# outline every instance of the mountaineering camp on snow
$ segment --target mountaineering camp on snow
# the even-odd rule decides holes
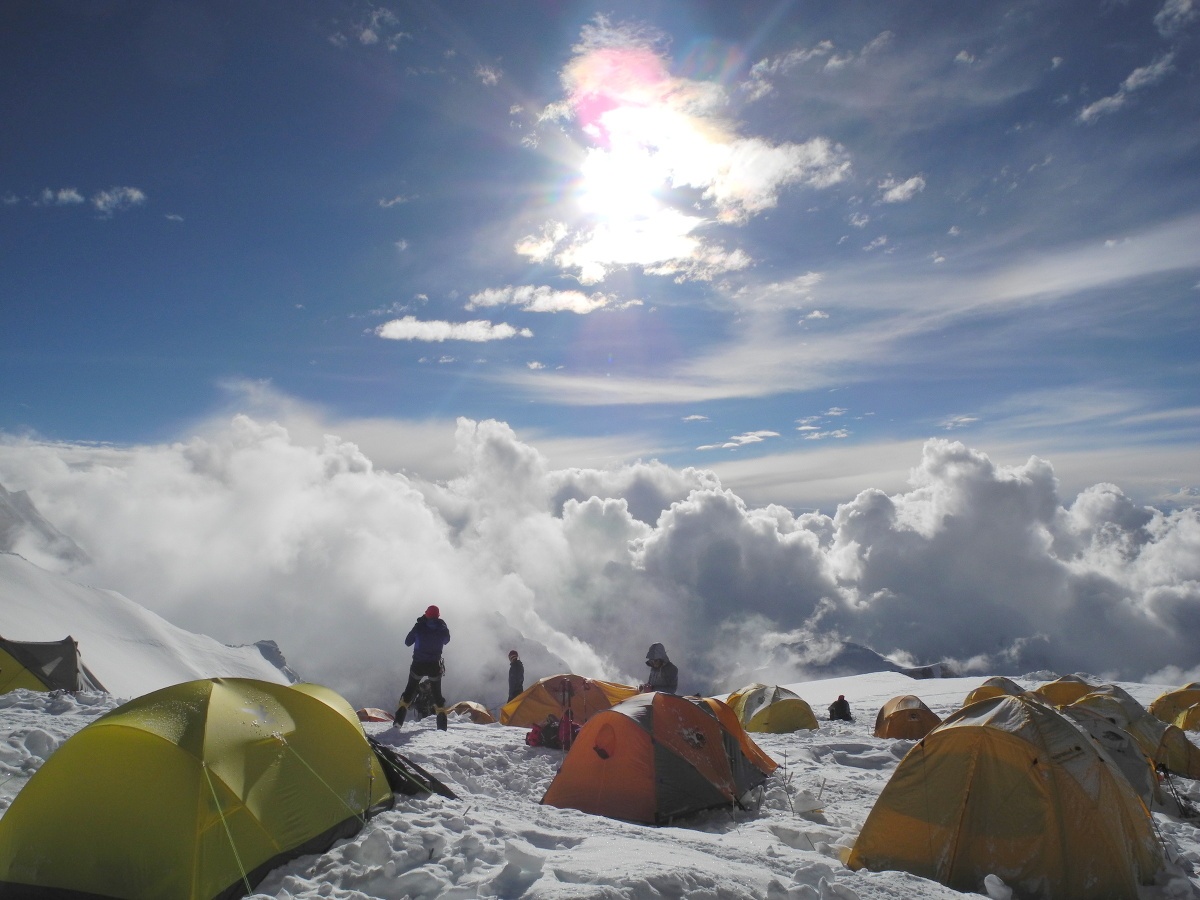
[[[765,898],[769,900],[987,896],[996,900],[1150,900],[1195,897],[1200,851],[1200,684],[1105,683],[1089,674],[918,678],[900,671],[872,672],[783,685],[755,682],[718,696],[677,696],[680,673],[659,641],[646,652],[647,682],[632,686],[563,671],[537,679],[526,689],[518,652],[511,651],[508,701],[491,709],[474,700],[445,702],[441,653],[451,636],[439,606],[428,606],[407,635],[414,653],[397,714],[353,706],[328,687],[303,681],[270,642],[234,648],[183,631],[117,593],[82,586],[6,551],[0,564],[0,898],[387,898]]]

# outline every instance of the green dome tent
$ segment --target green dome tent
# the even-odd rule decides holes
[[[331,690],[313,685],[289,686],[247,679],[209,679],[178,684],[136,699],[99,718],[66,741],[30,780],[0,821],[0,896],[203,900],[244,896],[273,868],[295,856],[319,852],[359,830],[368,816],[390,806],[394,798],[381,765],[348,703]]]

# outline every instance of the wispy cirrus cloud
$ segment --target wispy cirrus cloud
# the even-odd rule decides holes
[[[781,436],[778,432],[767,430],[758,430],[733,436],[727,441],[722,443],[705,445],[695,448],[700,451],[719,449],[734,449],[751,444],[759,443],[769,438]]]
[[[1115,112],[1125,106],[1131,94],[1158,83],[1173,69],[1174,53],[1167,53],[1149,65],[1135,69],[1122,83],[1117,92],[1094,102],[1085,107],[1078,113],[1077,121],[1085,124],[1089,124],[1104,116]]]
[[[406,316],[400,319],[392,320],[377,327],[374,333],[383,339],[431,342],[443,342],[449,340],[457,340],[480,343],[519,337],[533,337],[533,332],[527,328],[520,328],[504,323],[494,323],[484,320],[475,320],[464,322],[453,322],[438,320],[419,320],[413,316]]]
[[[829,73],[853,64],[860,64],[869,57],[880,52],[892,42],[893,34],[889,31],[883,31],[857,51],[851,50],[839,50],[831,40],[823,40],[810,47],[798,47],[778,56],[761,60],[752,67],[749,77],[740,87],[751,103],[775,92],[774,80],[786,76],[796,68],[810,64]]]
[[[906,202],[922,191],[926,185],[925,179],[919,174],[903,181],[899,181],[890,176],[877,184],[881,192],[880,203],[897,203]]]

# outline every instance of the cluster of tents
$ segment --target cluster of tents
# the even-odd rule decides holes
[[[392,804],[396,793],[452,792],[417,765],[367,737],[360,722],[381,711],[355,710],[335,692],[314,684],[282,685],[246,679],[208,679],[181,684],[137,698],[91,723],[64,743],[32,778],[0,820],[0,894],[218,898],[248,894],[270,869],[295,856],[322,851]],[[1137,897],[1137,885],[1150,882],[1163,863],[1149,810],[1166,802],[1158,772],[1200,779],[1200,752],[1184,731],[1200,729],[1200,682],[1163,695],[1147,709],[1121,688],[1067,675],[1028,691],[1009,678],[988,678],[944,722],[915,695],[893,697],[877,712],[875,736],[915,741],[878,798],[845,862],[852,868],[904,870],[963,891],[977,891],[987,875],[997,875],[1024,897],[1065,898]],[[705,809],[743,805],[778,766],[751,738],[750,733],[785,733],[820,727],[809,704],[780,685],[751,684],[722,699],[639,692],[631,686],[565,674],[543,679],[499,710],[500,724],[527,728],[553,715],[581,725],[541,803],[634,822],[663,825]],[[76,690],[96,689],[71,639],[30,649],[0,638],[0,691],[23,687]],[[481,724],[497,721],[483,705],[466,700],[452,709]]]
[[[1065,676],[1028,691],[1009,679],[991,678],[965,698],[963,707],[929,730],[902,760],[873,807],[845,862],[852,868],[907,871],[965,892],[978,891],[988,875],[998,876],[1019,895],[1047,898],[1138,898],[1138,884],[1151,884],[1162,865],[1162,851],[1149,810],[1165,800],[1156,771],[1200,778],[1200,752],[1177,725],[1162,720],[1117,685],[1093,685],[1080,676]],[[1190,687],[1160,697],[1152,708],[1180,711]],[[1180,814],[1191,812],[1180,802]]]

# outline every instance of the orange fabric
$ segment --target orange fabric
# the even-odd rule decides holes
[[[631,821],[654,822],[656,818],[656,805],[654,752],[651,736],[633,720],[615,711],[603,711],[591,719],[579,733],[559,772],[542,799],[542,804],[580,810],[592,814]]]

